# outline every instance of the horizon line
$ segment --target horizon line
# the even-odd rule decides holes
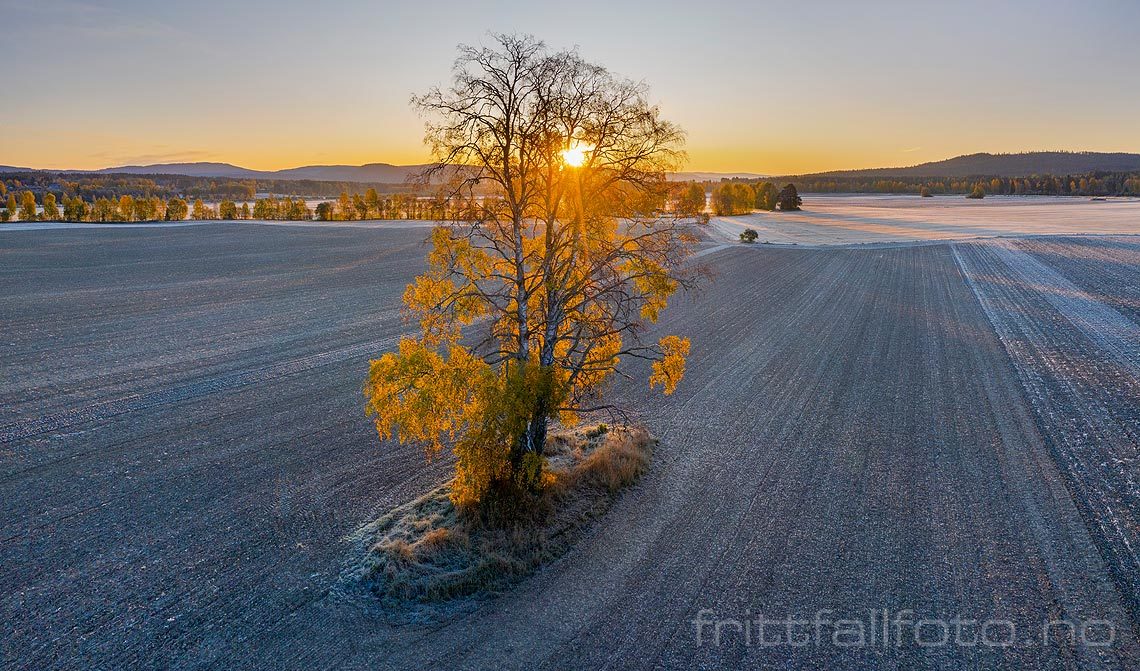
[[[431,161],[408,163],[393,163],[382,161],[373,161],[359,164],[347,163],[307,163],[278,168],[251,168],[225,160],[216,160],[141,162],[127,162],[95,168],[67,168],[0,165],[0,168],[21,171],[60,173],[93,173],[113,171],[117,169],[161,167],[175,165],[222,165],[253,172],[272,173],[309,168],[360,168],[368,166],[387,166],[395,168],[409,168],[430,165]],[[1055,153],[1082,154],[1125,154],[1140,155],[1140,151],[1115,150],[1107,151],[1076,149],[1044,149],[1002,152],[982,151],[955,154],[948,157],[909,164],[883,165],[869,165],[853,167],[819,169],[808,172],[793,172],[761,171],[744,169],[718,170],[687,167],[683,169],[669,172],[669,174],[694,173],[729,175],[747,175],[759,177],[800,176],[837,172],[889,169],[903,169],[965,157],[981,155],[1002,156]]]

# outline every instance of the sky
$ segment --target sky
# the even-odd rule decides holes
[[[786,174],[850,168],[909,165],[966,153],[1064,149],[1140,152],[1140,3],[1133,0],[1002,2],[749,2],[744,0],[555,2],[234,0],[0,0],[1,51],[6,77],[0,100],[0,165],[58,169],[189,161],[222,161],[267,170],[314,164],[421,163],[428,161],[421,120],[408,104],[411,95],[448,80],[457,43],[486,44],[488,31],[532,33],[555,48],[578,46],[583,57],[647,84],[664,117],[687,130],[688,170]]]

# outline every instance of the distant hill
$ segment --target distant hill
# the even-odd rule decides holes
[[[398,183],[417,176],[431,166],[427,164],[399,166],[385,163],[373,163],[359,166],[343,165],[309,166],[277,171],[273,174],[276,179],[304,179],[328,181],[339,181],[393,183]]]
[[[197,162],[123,166],[87,171],[96,174],[166,174],[199,177],[221,177],[237,179],[266,179],[331,181],[373,183],[403,183],[410,177],[417,175],[428,166],[424,165],[397,166],[383,163],[376,163],[359,166],[343,165],[309,166],[273,171],[261,171],[244,168],[226,163],[213,163]]]
[[[1140,154],[1127,153],[1071,152],[1027,152],[1010,154],[977,153],[906,167],[834,171],[804,175],[810,177],[842,176],[847,177],[955,177],[984,176],[1009,177],[1028,177],[1038,175],[1059,175],[1082,174],[1096,171],[1117,172],[1140,171]]]
[[[193,162],[119,166],[93,170],[38,170],[18,167],[0,166],[0,172],[39,172],[85,174],[176,175],[194,177],[212,177],[238,179],[310,180],[323,181],[401,184],[423,172],[431,164],[397,165],[382,163],[374,163],[357,166],[349,165],[316,165],[271,171],[255,170],[220,162]],[[669,175],[670,181],[715,181],[727,178],[757,179],[765,176],[756,173],[680,172]]]
[[[1096,171],[1115,172],[1140,172],[1140,154],[1127,153],[1071,152],[1028,152],[1011,154],[977,153],[913,166],[834,171],[794,176],[801,178],[845,177],[850,178],[930,177],[959,178],[975,176],[1002,177],[1028,177],[1036,175],[1067,175],[1084,174]],[[357,166],[349,165],[315,165],[272,171],[259,171],[219,162],[196,162],[122,166],[93,170],[36,170],[0,165],[0,173],[35,172],[90,174],[176,175],[194,177],[275,180],[303,180],[384,184],[402,184],[421,173],[428,165],[398,165],[375,163]],[[743,172],[679,172],[669,175],[670,181],[717,181],[723,179],[759,179],[767,175]]]
[[[254,178],[261,178],[269,173],[243,168],[226,163],[200,162],[194,163],[176,163],[145,165],[128,165],[95,170],[70,170],[65,172],[100,174],[126,174],[145,175],[164,174],[197,177],[222,177],[239,179]]]
[[[339,181],[373,183],[404,183],[408,178],[416,176],[430,166],[426,164],[401,166],[383,163],[375,163],[358,166],[346,165],[318,165],[271,171],[256,171],[224,163],[173,163],[142,166],[126,166],[101,169],[93,172],[103,174],[117,173],[136,174],[173,174],[200,177],[224,177],[240,179],[265,179]],[[669,175],[671,181],[713,181],[725,178],[737,178],[756,179],[764,176],[756,173],[680,172]]]
[[[762,174],[742,172],[733,172],[729,173],[717,172],[677,172],[675,173],[670,173],[668,177],[669,181],[718,181],[722,179],[759,179],[768,176]]]

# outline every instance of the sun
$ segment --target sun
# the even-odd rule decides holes
[[[562,159],[565,164],[572,167],[581,167],[586,161],[588,152],[594,148],[592,146],[581,144],[576,144],[561,152]]]

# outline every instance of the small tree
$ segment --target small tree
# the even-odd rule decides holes
[[[365,218],[372,217],[381,218],[381,200],[377,191],[373,188],[369,188],[366,192],[364,198],[367,214]]]
[[[200,199],[195,199],[191,215],[192,220],[211,220],[215,218],[213,209],[208,206]]]
[[[770,182],[765,181],[757,185],[755,204],[756,209],[771,211],[775,209],[777,201],[778,192],[775,186]]]
[[[356,211],[356,218],[360,220],[368,220],[370,209],[365,198],[358,194],[353,194],[352,199],[352,203],[353,207]]]
[[[276,199],[272,197],[256,200],[252,213],[253,218],[259,220],[273,220],[278,218],[278,204]]]
[[[318,204],[315,209],[316,217],[318,221],[330,221],[334,219],[335,215],[335,207],[333,203],[329,201],[325,201]]]
[[[920,197],[926,198],[928,197],[932,197],[932,194],[929,188],[923,185],[920,190]]]
[[[649,383],[670,394],[682,378],[690,341],[670,334],[650,345],[639,338],[647,322],[655,322],[673,292],[696,281],[700,268],[684,263],[696,241],[690,221],[660,214],[670,191],[665,175],[678,167],[683,134],[649,103],[643,85],[616,77],[572,51],[553,53],[532,37],[498,36],[498,49],[461,46],[450,89],[435,88],[412,102],[431,119],[426,136],[440,174],[456,165],[452,190],[464,194],[477,184],[492,193],[474,219],[434,228],[426,273],[409,286],[403,300],[422,331],[418,337],[402,339],[397,350],[372,361],[365,389],[368,410],[381,437],[420,442],[433,454],[450,442],[458,459],[451,495],[457,505],[475,504],[494,491],[517,503],[527,500],[518,494],[542,487],[548,421],[574,424],[579,414],[612,409],[600,397],[620,360],[647,359],[653,363]],[[462,339],[464,328],[477,322],[484,337],[471,345]]]
[[[153,219],[152,202],[148,197],[141,196],[133,200],[133,218],[138,221],[149,221]]]
[[[234,220],[238,218],[238,210],[236,204],[230,200],[224,200],[219,204],[218,213],[221,220]]]
[[[102,197],[96,200],[93,206],[93,220],[100,222],[108,222],[115,221],[118,215],[116,202],[108,198]]]
[[[986,195],[984,187],[979,183],[974,185],[972,191],[965,197],[971,199],[983,199]]]
[[[754,208],[756,196],[750,184],[726,180],[713,189],[711,197],[714,213],[720,216],[747,214]]]
[[[353,207],[351,198],[347,192],[342,191],[338,200],[338,205],[339,219],[346,220],[352,220],[357,210]]]
[[[173,221],[182,221],[186,219],[189,211],[186,201],[179,198],[173,198],[168,201],[166,209],[166,220]]]
[[[128,195],[122,195],[118,202],[118,216],[120,220],[129,222],[134,219],[134,200],[132,196]]]
[[[21,197],[20,219],[26,221],[35,221],[38,217],[35,194],[30,191],[24,191]]]
[[[280,215],[283,219],[293,221],[312,220],[312,212],[307,206],[306,202],[303,199],[297,198],[295,199],[286,199],[282,201]]]
[[[739,236],[741,242],[746,243],[754,243],[758,238],[758,234],[755,230],[751,229],[745,229]]]
[[[18,214],[18,202],[15,193],[9,193],[7,197],[6,213],[10,221],[17,218]]]
[[[799,210],[803,199],[799,196],[795,186],[789,183],[781,189],[777,196],[777,206],[782,211],[794,211]]]
[[[41,217],[44,221],[57,221],[61,219],[61,214],[57,204],[57,200],[55,195],[51,193],[46,193],[43,198],[43,211]]]
[[[677,214],[684,216],[695,216],[703,212],[706,207],[706,193],[703,186],[695,182],[687,185],[681,193],[677,202]]]

